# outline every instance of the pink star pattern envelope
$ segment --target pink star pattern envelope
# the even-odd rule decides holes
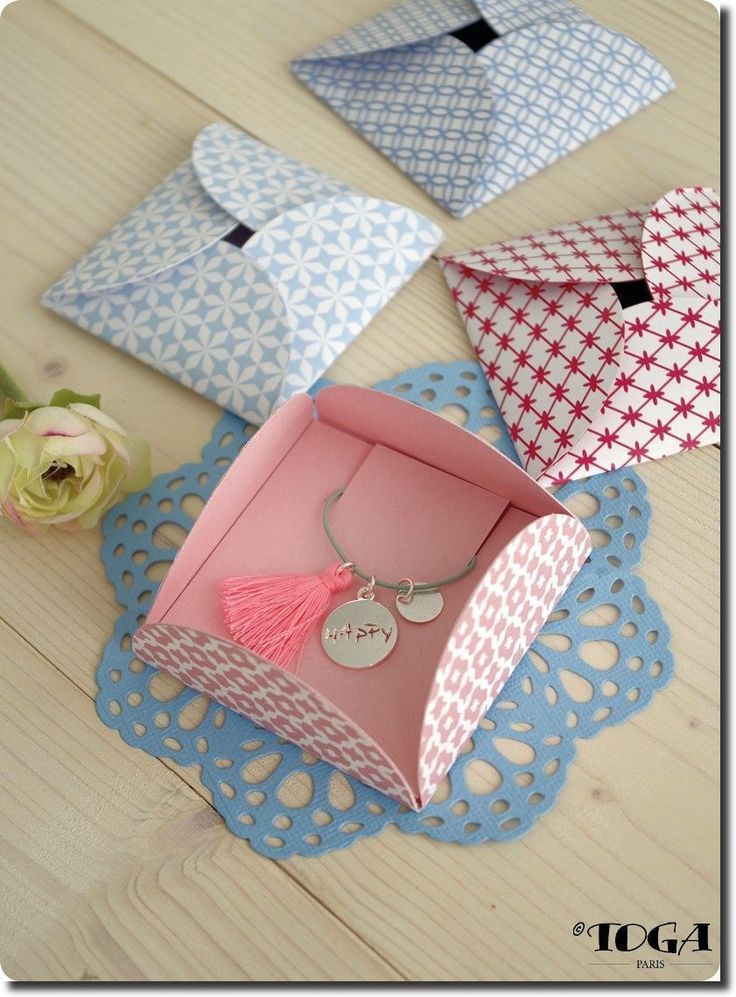
[[[525,469],[544,484],[556,484],[718,442],[720,421],[720,209],[718,193],[708,188],[691,187],[672,190],[655,203],[557,227],[530,236],[467,251],[441,259],[444,274]]]

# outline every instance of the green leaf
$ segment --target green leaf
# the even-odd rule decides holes
[[[99,409],[101,406],[100,394],[84,395],[67,388],[56,390],[53,395],[48,404],[51,406],[66,407],[74,403],[80,403],[87,404]]]
[[[9,398],[4,399],[4,406],[2,416],[3,419],[14,418],[21,419],[29,412],[41,407],[41,404],[20,401]]]
[[[100,394],[84,395],[67,388],[56,390],[47,405],[65,408],[74,403],[83,403],[101,409]],[[40,408],[45,407],[43,403],[29,402],[9,397],[5,397],[2,418],[22,418],[28,413]]]
[[[4,407],[9,402],[15,401],[18,404],[22,404],[25,397],[23,392],[6,369],[0,363],[0,404]]]

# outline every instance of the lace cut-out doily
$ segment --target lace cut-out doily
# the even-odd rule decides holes
[[[325,853],[395,824],[403,831],[461,843],[510,839],[523,833],[558,799],[578,738],[587,738],[643,709],[670,678],[674,667],[667,626],[641,578],[634,574],[651,513],[642,480],[632,471],[617,471],[565,486],[556,494],[580,515],[593,536],[594,551],[428,805],[421,813],[412,812],[237,714],[210,701],[133,657],[130,637],[148,609],[155,590],[209,494],[254,429],[228,413],[218,423],[200,461],[157,477],[146,491],[131,496],[108,513],[104,521],[103,560],[123,610],[99,667],[97,707],[101,721],[150,754],[195,766],[231,832],[249,839],[254,850],[275,858]],[[463,361],[422,367],[375,386],[458,420],[515,459],[513,448],[477,363]]]

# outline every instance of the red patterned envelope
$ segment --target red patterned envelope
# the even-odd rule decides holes
[[[644,206],[558,227],[533,235],[442,258],[443,271],[525,470],[546,484],[556,484],[718,442],[720,419],[720,206],[717,191],[697,187],[672,190],[651,206]]]

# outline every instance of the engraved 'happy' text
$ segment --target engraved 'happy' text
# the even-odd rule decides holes
[[[370,623],[354,627],[349,621],[341,626],[334,628],[326,627],[322,640],[336,643],[340,640],[353,641],[356,645],[366,638],[371,641],[380,635],[384,636],[384,643],[388,643],[393,633],[393,627],[384,628]]]

